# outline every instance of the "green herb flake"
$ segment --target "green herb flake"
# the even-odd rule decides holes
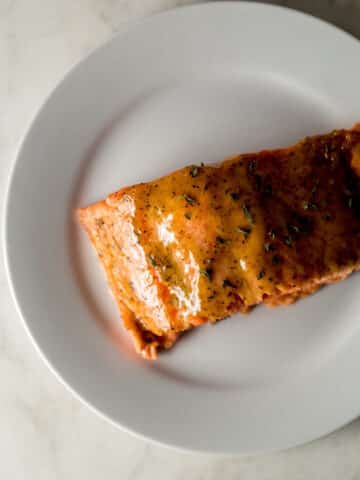
[[[296,234],[300,232],[300,230],[298,226],[291,224],[289,224],[288,227],[288,231],[292,233],[296,233]]]
[[[149,260],[152,266],[157,267],[155,266],[159,266],[159,264],[155,257],[153,256],[155,255],[150,254],[149,256]]]
[[[189,220],[193,217],[192,216],[190,212],[186,212],[184,215],[185,218]]]
[[[265,275],[265,271],[263,268],[262,270],[258,272],[257,277],[258,280],[261,280]]]
[[[351,196],[348,200],[348,204],[349,208],[353,208],[353,199]]]
[[[209,280],[213,279],[212,278],[212,273],[213,273],[212,269],[208,268],[208,269],[201,270],[201,274]]]
[[[204,162],[201,162],[200,166],[201,164],[201,167],[204,167]]]
[[[231,192],[230,194],[232,198],[234,201],[239,199],[239,193],[237,192]]]
[[[225,244],[227,241],[223,238],[221,236],[217,236],[216,238],[216,242],[220,244]]]
[[[196,201],[193,197],[187,194],[184,194],[183,197],[187,203],[191,205],[195,205]]]
[[[287,246],[291,247],[293,245],[293,241],[291,236],[287,236],[284,238],[284,242]]]
[[[251,233],[251,229],[239,227],[236,227],[236,232],[243,234],[246,239],[250,234]]]
[[[250,224],[254,224],[254,218],[248,206],[244,204],[242,205],[242,209],[243,211],[245,216],[250,223]]]
[[[276,236],[276,234],[275,230],[271,229],[268,233],[268,237],[269,236],[271,240],[275,240]]]
[[[248,165],[248,169],[249,173],[252,173],[256,171],[257,167],[257,162],[254,158],[252,161],[251,159]]]
[[[190,172],[191,177],[196,177],[198,175],[199,171],[198,167],[196,166],[195,166],[191,168],[189,174]]]
[[[264,246],[265,253],[266,252],[274,251],[275,250],[275,246],[273,244],[269,243],[265,243]]]
[[[304,210],[315,210],[317,209],[317,205],[314,203],[305,201],[304,200],[303,205]]]
[[[232,288],[236,288],[236,287],[230,280],[226,279],[224,279],[223,284],[222,283],[223,288],[227,288],[228,287]]]

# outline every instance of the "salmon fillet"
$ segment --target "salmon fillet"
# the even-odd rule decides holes
[[[109,284],[118,304],[124,324],[132,337],[136,351],[146,358],[156,358],[159,349],[171,347],[182,332],[207,322],[216,322],[236,312],[245,312],[262,302],[270,306],[288,304],[319,289],[323,285],[341,280],[360,267],[360,131],[355,128],[307,138],[290,148],[239,155],[216,165],[191,165],[157,180],[121,189],[96,204],[78,210],[78,216],[90,239],[106,272]]]

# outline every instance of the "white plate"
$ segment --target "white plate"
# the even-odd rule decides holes
[[[7,203],[5,244],[8,270],[16,302],[31,335],[50,366],[78,396],[117,425],[164,444],[201,451],[250,453],[290,447],[319,437],[350,421],[360,413],[360,384],[357,371],[360,361],[359,274],[289,307],[274,309],[258,308],[249,316],[236,316],[215,326],[205,326],[184,337],[175,348],[154,362],[145,362],[134,354],[96,258],[85,236],[71,220],[73,208],[99,199],[121,186],[151,179],[187,164],[219,160],[234,153],[287,145],[304,136],[351,125],[360,119],[360,45],[354,38],[318,20],[290,10],[258,4],[225,2],[180,9],[150,18],[96,51],[67,75],[42,108],[23,143],[12,174]]]

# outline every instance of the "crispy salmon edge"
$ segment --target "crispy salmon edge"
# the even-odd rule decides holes
[[[92,232],[91,224],[98,211],[105,208],[108,209],[114,208],[108,204],[107,199],[103,199],[86,207],[81,207],[74,210],[74,217],[75,221],[79,222],[90,240],[105,273],[108,285],[116,301],[120,314],[121,319],[133,342],[136,352],[146,359],[156,359],[158,355],[158,348],[167,349],[171,348],[178,338],[179,334],[172,333],[160,337],[156,336],[151,332],[144,330],[139,323],[133,311],[114,293],[115,287],[104,263],[99,254],[95,239]],[[124,189],[118,191],[111,195],[120,194]],[[152,338],[149,340],[149,333]]]

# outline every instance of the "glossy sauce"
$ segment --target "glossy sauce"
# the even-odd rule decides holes
[[[110,196],[96,212],[97,228],[92,231],[93,241],[104,262],[114,292],[134,315],[141,328],[159,337],[185,330],[194,325],[219,320],[237,311],[245,312],[251,307],[264,301],[271,304],[286,303],[309,291],[309,284],[343,270],[352,270],[359,261],[360,249],[359,182],[360,158],[360,133],[355,131],[336,131],[331,134],[306,139],[292,148],[237,156],[216,166],[193,165],[155,181],[126,188]]]

